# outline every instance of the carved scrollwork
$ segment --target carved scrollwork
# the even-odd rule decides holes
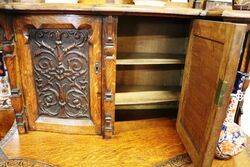
[[[89,75],[88,58],[89,38],[91,34],[91,30],[89,29],[80,30],[70,29],[29,29],[29,41],[32,53],[35,83],[39,109],[39,115],[46,115],[63,118],[90,118],[89,107]]]

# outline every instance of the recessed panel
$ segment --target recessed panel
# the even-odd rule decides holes
[[[29,42],[32,53],[33,65],[33,69],[35,81],[36,92],[38,101],[39,115],[44,115],[61,118],[90,118],[89,95],[89,69],[88,65],[89,61],[88,52],[89,45],[88,40],[90,32],[88,29],[81,30],[69,29],[29,29]]]

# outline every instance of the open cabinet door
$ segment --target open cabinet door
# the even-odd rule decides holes
[[[226,115],[226,110],[229,103],[231,93],[234,83],[240,56],[241,49],[246,30],[246,26],[237,24],[218,22],[203,20],[194,20],[192,27],[192,31],[190,37],[183,79],[183,85],[181,93],[180,100],[177,124],[177,130],[184,145],[192,160],[195,167],[206,167],[211,166],[213,160],[217,139],[218,141],[221,126]]]

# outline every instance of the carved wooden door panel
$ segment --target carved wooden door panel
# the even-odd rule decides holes
[[[84,130],[79,133],[100,133],[101,131],[101,76],[100,72],[101,60],[101,19],[97,17],[72,15],[32,15],[20,17],[14,20],[14,24],[18,48],[18,55],[20,58],[20,62],[22,79],[23,91],[25,99],[28,119],[30,129],[34,130],[38,129],[45,130],[50,130],[48,127],[52,130],[61,131],[59,126],[54,127],[53,124],[62,124],[63,126],[67,126],[66,120],[75,120],[69,124],[80,128],[82,126]],[[65,130],[68,132],[79,132],[72,130]],[[84,120],[81,122],[78,120]]]
[[[202,20],[196,20],[193,23],[186,60],[183,83],[180,100],[177,124],[177,130],[187,151],[191,158],[195,167],[206,167],[211,166],[217,141],[220,133],[220,129],[226,114],[226,110],[229,103],[229,99],[235,79],[240,56],[241,49],[245,35],[246,26],[228,23],[217,22]]]
[[[88,41],[91,31],[90,29],[79,30],[65,29],[29,29],[29,41],[32,55],[34,74],[38,104],[38,109],[39,115],[46,115],[54,117],[67,118],[86,118],[90,119],[89,106],[89,86],[88,47],[89,49]]]

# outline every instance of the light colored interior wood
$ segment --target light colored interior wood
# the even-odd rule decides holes
[[[127,85],[134,86],[138,85],[142,86],[173,86],[180,85],[182,72],[187,44],[190,20],[169,20],[157,18],[133,17],[120,17],[118,25],[117,60],[117,85],[125,86]],[[142,66],[144,65],[163,65],[161,66]],[[129,67],[126,65],[142,65],[140,66],[133,66]],[[133,26],[126,26],[131,25]]]
[[[189,28],[189,24],[190,24],[189,20],[183,20],[174,19],[176,20],[170,19],[166,20],[166,19],[150,17],[151,18],[143,17],[119,17],[118,30],[118,45],[117,47],[118,53],[149,53],[176,54],[185,54],[186,50]],[[119,54],[118,55],[119,60]]]
[[[150,34],[141,34],[143,35],[126,36],[122,36],[118,37],[118,51],[121,52],[133,52],[160,53],[172,53],[181,54],[185,52],[187,38],[175,37],[176,36],[170,37],[164,34],[158,34],[154,35]],[[176,45],[179,44],[178,46]]]
[[[129,105],[131,104],[124,105],[126,104],[122,105],[116,105],[116,110],[153,110],[168,109],[174,109],[172,108],[176,109],[178,105],[175,103],[170,103],[169,101],[164,103],[147,104],[143,104]]]
[[[117,65],[149,65],[166,64],[184,64],[184,61],[180,59],[121,59],[117,60]]]
[[[166,102],[177,101],[178,99],[179,93],[176,91],[143,91],[139,92],[130,92],[116,93],[115,98],[115,104],[118,105],[132,105],[143,104],[162,103]]]
[[[117,86],[157,86],[155,87],[162,86],[177,86],[181,84],[181,82],[182,70],[179,69],[175,67],[163,66],[150,66],[146,65],[148,66],[119,66],[117,67],[116,80]]]
[[[131,117],[130,119],[137,118],[139,114],[148,116],[152,111],[160,110],[159,115],[166,116],[162,113],[170,113],[170,110],[177,108],[177,104],[181,82],[182,71],[184,66],[184,62],[190,22],[191,21],[182,19],[180,20],[154,18],[136,17],[119,17],[118,33],[117,58],[116,94],[115,98],[116,108],[116,113],[120,118],[118,120]],[[158,114],[152,112],[152,117]],[[127,113],[130,116],[126,116]]]
[[[116,87],[116,91],[117,93],[128,92],[134,92],[151,91],[168,91],[170,90],[175,91],[179,91],[181,90],[181,86],[156,86],[152,85],[154,86],[134,85],[119,85]]]
[[[118,53],[119,57],[116,62],[117,65],[159,65],[176,64],[184,64],[184,55],[170,55],[166,54],[148,53]]]
[[[119,110],[144,110],[171,109],[176,109],[177,107],[177,100],[169,99],[164,99],[166,96],[170,95],[168,91],[173,92],[177,95],[181,88],[180,86],[142,86],[130,85],[126,86],[122,85],[124,86],[117,86],[116,91],[116,97],[118,96],[118,103],[116,98],[116,109]],[[130,93],[135,94],[130,101],[131,102],[132,101],[136,102],[137,100],[137,103],[132,104],[125,100],[132,94]],[[167,92],[162,96],[158,97],[156,96],[160,94],[154,94],[154,92],[163,92],[161,93]],[[147,95],[148,97],[148,101],[145,101],[145,99],[141,99],[140,95],[141,96]],[[143,95],[143,92],[153,93],[154,95],[153,94],[154,97],[148,95],[147,93]],[[161,102],[157,101],[158,98],[158,101],[161,97],[165,102]],[[152,100],[153,98],[156,102],[150,103],[149,100]],[[178,99],[178,96],[174,98]],[[143,104],[139,104],[140,101]]]

